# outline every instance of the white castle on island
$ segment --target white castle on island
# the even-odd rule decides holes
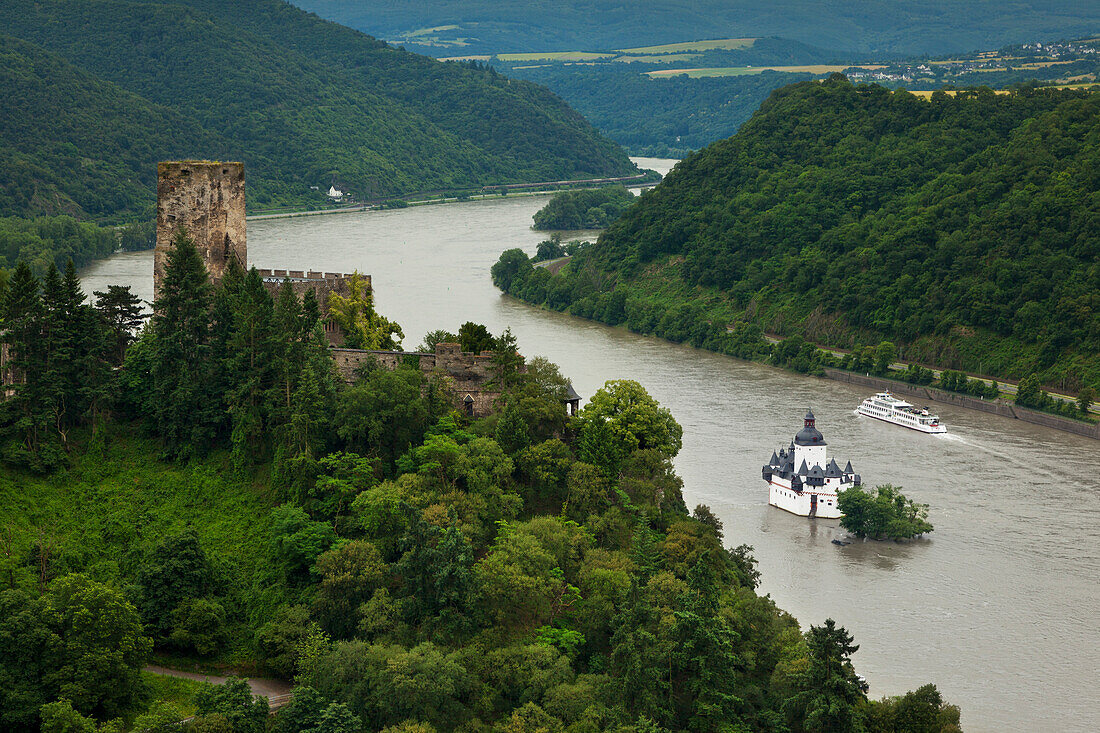
[[[801,516],[836,518],[843,516],[838,507],[837,493],[862,482],[860,476],[854,473],[850,460],[842,471],[834,459],[827,460],[825,439],[816,427],[814,414],[808,409],[804,421],[804,427],[795,436],[789,448],[781,448],[762,469],[762,477],[769,485],[769,504]]]

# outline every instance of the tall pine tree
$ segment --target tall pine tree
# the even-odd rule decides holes
[[[222,404],[209,394],[210,348],[211,288],[205,266],[191,238],[181,228],[173,240],[159,294],[155,303],[152,326],[154,346],[151,362],[152,384],[147,412],[156,431],[163,440],[165,456],[180,459],[192,454],[197,448],[209,445],[217,428],[210,416],[221,412]]]

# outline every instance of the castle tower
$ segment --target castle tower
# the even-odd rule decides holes
[[[794,439],[794,461],[797,466],[804,461],[809,469],[817,466],[824,468],[826,464],[826,443],[822,435],[815,425],[816,420],[811,410],[808,410],[805,416],[803,429],[798,432]]]
[[[182,227],[193,240],[213,282],[217,282],[224,275],[231,256],[235,255],[241,265],[246,266],[245,186],[243,164],[239,162],[171,161],[158,163],[157,180],[157,230],[154,257],[154,292],[158,293],[167,262],[167,257],[177,230]]]

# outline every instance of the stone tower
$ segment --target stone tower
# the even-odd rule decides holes
[[[235,255],[242,267],[247,265],[244,166],[241,162],[171,161],[158,163],[157,180],[157,231],[154,258],[154,292],[158,295],[172,241],[181,226],[193,240],[213,282],[217,283],[224,274],[231,257]]]

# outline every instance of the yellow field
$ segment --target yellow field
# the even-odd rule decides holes
[[[1037,62],[1022,64],[1013,67],[1020,69],[1035,69],[1051,67],[1051,66],[1075,63],[1076,62],[1071,60],[1061,61],[1055,61],[1050,61]]]
[[[714,50],[735,50],[751,48],[755,42],[756,38],[734,38],[732,39],[724,39],[678,43],[626,49],[620,49],[621,53],[638,54],[654,54]]]
[[[934,93],[934,90],[904,90],[908,93],[927,100],[931,98]],[[1008,90],[994,90],[994,93],[998,95],[1006,95],[1010,93]],[[956,92],[951,90],[943,90],[946,95],[954,96]]]
[[[697,58],[701,55],[697,53],[676,53],[678,54],[656,55],[630,55],[618,56],[613,59],[614,62],[623,62],[628,63],[632,62],[651,63],[658,64],[685,61]]]
[[[789,73],[827,74],[837,72],[842,72],[849,68],[859,68],[873,70],[885,68],[881,65],[862,65],[858,67],[839,65],[806,65],[802,66],[772,66],[750,67],[728,67],[660,70],[645,73],[655,78],[666,78],[676,75],[686,75],[693,78],[748,75],[761,73],[766,70]]]
[[[522,53],[496,54],[496,58],[502,61],[589,61],[613,57],[616,54],[572,51],[570,52],[544,52]]]

